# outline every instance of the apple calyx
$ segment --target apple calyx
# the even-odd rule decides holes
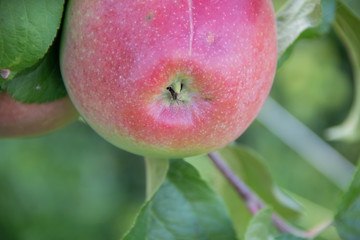
[[[185,103],[186,104],[190,101],[190,97],[189,93],[192,92],[190,87],[190,83],[192,79],[191,77],[182,73],[178,73],[170,77],[170,83],[166,88],[163,95],[164,95],[166,101],[171,104],[177,103],[177,104],[181,103]]]

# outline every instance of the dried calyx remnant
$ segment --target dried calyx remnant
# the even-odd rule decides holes
[[[170,103],[177,103],[181,102],[186,103],[190,100],[190,97],[189,93],[192,92],[190,87],[191,77],[183,74],[182,73],[178,73],[176,74],[170,78],[170,83],[166,88],[166,97]]]
[[[9,69],[0,69],[0,75],[3,79],[7,79],[10,75],[11,74],[11,70]]]
[[[180,89],[178,90],[173,88],[175,87],[171,86],[170,86],[166,88],[170,93],[172,100],[176,100],[174,101],[178,100],[178,97],[180,93],[183,88],[183,83],[180,84]]]

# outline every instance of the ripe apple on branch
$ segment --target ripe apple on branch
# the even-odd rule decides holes
[[[256,116],[269,93],[276,69],[277,55],[276,25],[272,2],[268,0],[184,1],[101,1],[69,1],[61,42],[61,68],[66,87],[72,100],[82,116],[98,133],[114,145],[136,154],[153,157],[165,157],[178,158],[206,153],[220,149],[236,139],[246,129]]]

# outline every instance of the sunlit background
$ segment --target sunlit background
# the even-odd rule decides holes
[[[0,140],[0,240],[55,240],[59,239],[93,240],[118,239],[130,226],[145,197],[145,172],[142,158],[120,150],[106,142],[83,123],[77,122],[62,130],[43,137],[32,139]],[[296,45],[291,55],[278,71],[271,94],[273,99],[325,141],[325,130],[342,122],[349,111],[353,98],[353,86],[351,69],[345,50],[332,31],[321,38],[300,40]],[[304,226],[311,225],[315,221],[332,215],[338,203],[342,191],[335,184],[312,166],[301,152],[295,152],[278,136],[270,131],[257,119],[238,141],[254,149],[261,154],[266,161],[276,181],[280,186],[294,194],[300,202],[313,211],[314,217],[304,218]],[[359,143],[334,142],[327,142],[348,160],[355,164],[360,152]],[[276,7],[280,6],[282,1],[276,1]]]

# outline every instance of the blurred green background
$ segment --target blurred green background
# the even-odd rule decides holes
[[[0,140],[0,240],[18,240],[66,239],[83,240],[117,239],[129,228],[135,215],[143,201],[145,192],[144,187],[145,181],[144,164],[141,158],[117,149],[99,137],[87,126],[79,122],[73,124],[66,128],[50,135],[34,139],[12,140]]]
[[[130,227],[135,215],[145,198],[145,178],[144,163],[141,157],[133,155],[116,148],[105,141],[84,124],[77,122],[59,131],[43,137],[32,139],[0,139],[0,240],[47,240],[51,239],[86,240],[118,239]],[[333,32],[320,38],[299,40],[290,57],[278,71],[271,94],[274,99],[322,138],[326,129],[340,123],[349,111],[353,97],[353,86],[351,69],[345,50]],[[334,213],[342,191],[331,182],[260,123],[256,120],[237,141],[253,148],[265,158],[276,181],[280,186],[299,197],[300,202],[315,209],[326,215]],[[359,143],[329,142],[332,146],[350,161],[356,164],[360,151]],[[313,224],[314,219],[310,216],[304,220],[304,226]],[[321,219],[322,215],[315,218]]]

